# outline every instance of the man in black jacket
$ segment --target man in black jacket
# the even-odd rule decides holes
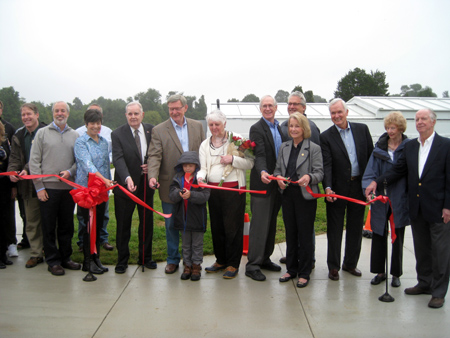
[[[331,119],[334,124],[320,135],[320,144],[322,149],[324,172],[323,186],[326,194],[337,194],[365,201],[361,183],[363,174],[373,149],[373,142],[368,127],[364,124],[347,121],[348,110],[344,101],[338,98],[331,101],[329,107]],[[335,281],[339,280],[339,274],[341,255],[341,247],[344,224],[344,220],[346,216],[346,238],[345,253],[342,266],[343,270],[348,272],[355,276],[361,276],[361,272],[357,267],[361,249],[362,231],[365,210],[365,206],[327,196],[326,200],[328,248],[327,261],[330,279]]]
[[[263,96],[260,102],[260,110],[262,114],[262,118],[250,128],[250,139],[256,143],[255,152],[255,164],[251,171],[250,182],[250,190],[266,190],[268,194],[252,194],[251,201],[252,218],[250,227],[249,240],[248,262],[246,266],[246,275],[256,281],[264,281],[266,278],[260,269],[265,269],[271,271],[280,271],[281,267],[271,261],[270,258],[274,249],[277,219],[277,216],[281,206],[281,195],[278,189],[278,184],[274,181],[272,181],[267,177],[272,174],[275,168],[278,151],[282,142],[287,140],[282,133],[278,121],[275,120],[275,114],[277,110],[277,104],[274,98],[270,96]]]

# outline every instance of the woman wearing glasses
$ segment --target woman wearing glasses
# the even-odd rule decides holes
[[[243,232],[246,194],[232,191],[211,189],[211,194],[208,202],[213,243],[216,261],[211,267],[207,267],[204,271],[212,273],[225,270],[223,277],[228,280],[237,276],[243,248]],[[199,150],[201,169],[197,175],[199,182],[207,182],[211,185],[219,185],[230,188],[245,189],[246,183],[245,171],[253,167],[253,159],[230,155],[227,150],[230,143],[230,134],[225,130],[226,124],[226,115],[219,110],[215,110],[208,114],[206,118],[211,135],[211,137],[203,141]]]

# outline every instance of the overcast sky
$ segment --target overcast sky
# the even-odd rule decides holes
[[[266,94],[275,95],[279,88],[290,92],[297,84],[327,99],[332,98],[338,82],[349,70],[359,67],[369,72],[377,69],[386,73],[390,94],[399,93],[401,85],[417,83],[430,86],[441,98],[443,91],[450,90],[450,19],[450,0],[310,1],[248,1],[244,0],[210,1],[100,1],[0,0],[0,88],[12,86],[28,101],[40,101],[47,104],[60,100],[71,101],[77,96],[85,103],[99,97],[124,99],[151,88],[159,90],[165,100],[168,91],[180,91],[198,98],[204,93],[208,107],[218,98],[223,102],[231,98],[242,99],[246,94],[253,93],[260,97]]]

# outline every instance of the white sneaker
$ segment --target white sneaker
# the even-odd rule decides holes
[[[16,244],[13,244],[9,245],[8,249],[8,253],[9,257],[18,257],[19,255],[18,256],[17,246]]]

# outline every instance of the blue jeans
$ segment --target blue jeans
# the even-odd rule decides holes
[[[104,214],[102,227],[99,228],[100,242],[101,245],[108,242],[108,239],[109,235],[107,230],[107,226],[109,221],[109,199],[106,203],[105,210],[105,214]],[[78,226],[78,243],[77,241],[78,246],[82,246],[83,244],[83,238],[84,234],[86,231],[86,225],[84,221],[84,219],[80,212],[78,210],[78,206],[77,208],[77,217],[79,225]]]
[[[167,245],[167,264],[179,264],[180,260],[179,245],[179,230],[174,229],[173,217],[165,220],[166,237]],[[161,201],[162,205],[163,212],[166,214],[171,214],[173,211],[173,204]]]

